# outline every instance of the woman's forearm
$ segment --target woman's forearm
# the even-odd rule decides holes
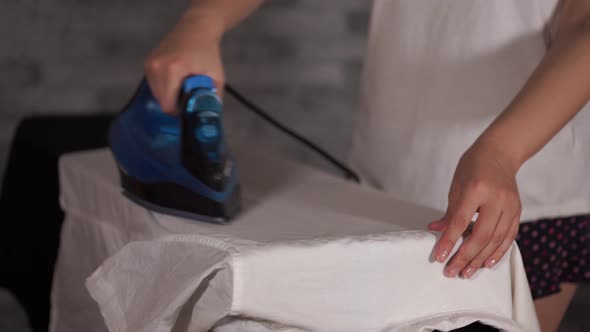
[[[571,10],[578,15],[573,24],[567,18],[561,18],[562,22],[551,48],[521,91],[509,106],[486,130],[475,144],[490,144],[500,150],[516,170],[527,160],[542,148],[571,118],[577,114],[590,99],[590,15],[579,17],[579,11]]]
[[[185,13],[184,18],[185,19],[201,22],[204,29],[220,37],[251,14],[257,8],[263,3],[263,0],[193,0]]]

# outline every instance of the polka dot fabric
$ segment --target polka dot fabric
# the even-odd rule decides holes
[[[590,281],[590,215],[556,219],[545,219],[524,223],[520,227],[519,233],[516,240],[521,251],[533,298],[539,298],[560,292],[560,282],[583,282]]]

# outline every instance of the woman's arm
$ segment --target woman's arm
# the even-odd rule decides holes
[[[145,62],[145,71],[148,82],[156,98],[165,112],[173,114],[176,110],[176,103],[181,82],[186,76],[200,74],[211,76],[214,80],[219,92],[222,93],[225,79],[220,52],[220,44],[223,34],[239,23],[252,13],[264,0],[193,0],[182,17],[173,29],[160,43]]]
[[[590,99],[590,0],[562,0],[558,7],[554,20],[549,26],[551,39],[550,48],[541,63],[520,92],[509,106],[478,139],[494,145],[504,150],[514,167],[518,168],[544,146]]]
[[[214,30],[220,36],[231,29],[251,14],[252,14],[257,7],[262,4],[263,0],[193,0],[190,6],[184,16],[194,20],[200,20],[207,21],[208,30]]]
[[[590,99],[590,0],[562,0],[550,28],[552,38],[548,52],[525,85],[505,111],[491,124],[462,157],[455,173],[449,196],[449,204],[446,215],[440,220],[431,224],[430,229],[444,231],[435,250],[436,259],[443,263],[468,226],[475,212],[480,212],[472,234],[462,245],[445,269],[446,274],[452,277],[461,274],[465,277],[470,277],[483,265],[491,267],[504,256],[517,235],[521,208],[515,177],[522,164],[540,150]]]

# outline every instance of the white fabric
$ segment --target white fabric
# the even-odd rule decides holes
[[[428,1],[404,0],[376,0],[373,7],[369,43],[364,71],[361,103],[350,161],[369,183],[400,198],[440,210],[446,209],[448,192],[455,168],[461,155],[506,107],[523,85],[546,52],[543,29],[558,0],[450,0]],[[539,218],[590,213],[590,111],[588,105],[536,155],[523,166],[517,176],[523,207],[522,220],[527,221]]]
[[[216,332],[280,331],[287,332],[316,331],[431,331],[434,327],[445,331],[479,320],[512,332],[539,330],[519,252],[516,247],[492,270],[480,271],[473,280],[448,279],[443,276],[443,267],[429,258],[437,235],[424,230],[427,223],[440,216],[440,212],[397,201],[372,189],[364,188],[299,164],[256,152],[257,147],[249,147],[236,154],[243,188],[244,212],[229,225],[213,225],[153,213],[131,202],[120,193],[119,178],[109,150],[101,150],[68,155],[60,160],[61,203],[66,213],[53,289],[51,331],[58,332],[127,332],[208,331],[213,325]]]

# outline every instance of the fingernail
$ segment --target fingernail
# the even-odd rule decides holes
[[[497,262],[495,258],[491,258],[487,260],[485,264],[487,268],[491,269]]]
[[[449,278],[453,278],[457,277],[460,271],[458,268],[454,267],[449,269],[448,268],[447,275]]]
[[[437,257],[437,261],[441,263],[443,263],[446,259],[448,255],[448,250],[444,249],[446,250],[442,250]]]
[[[468,279],[472,277],[475,272],[475,268],[471,267],[470,267],[466,269],[464,273],[464,277]]]

